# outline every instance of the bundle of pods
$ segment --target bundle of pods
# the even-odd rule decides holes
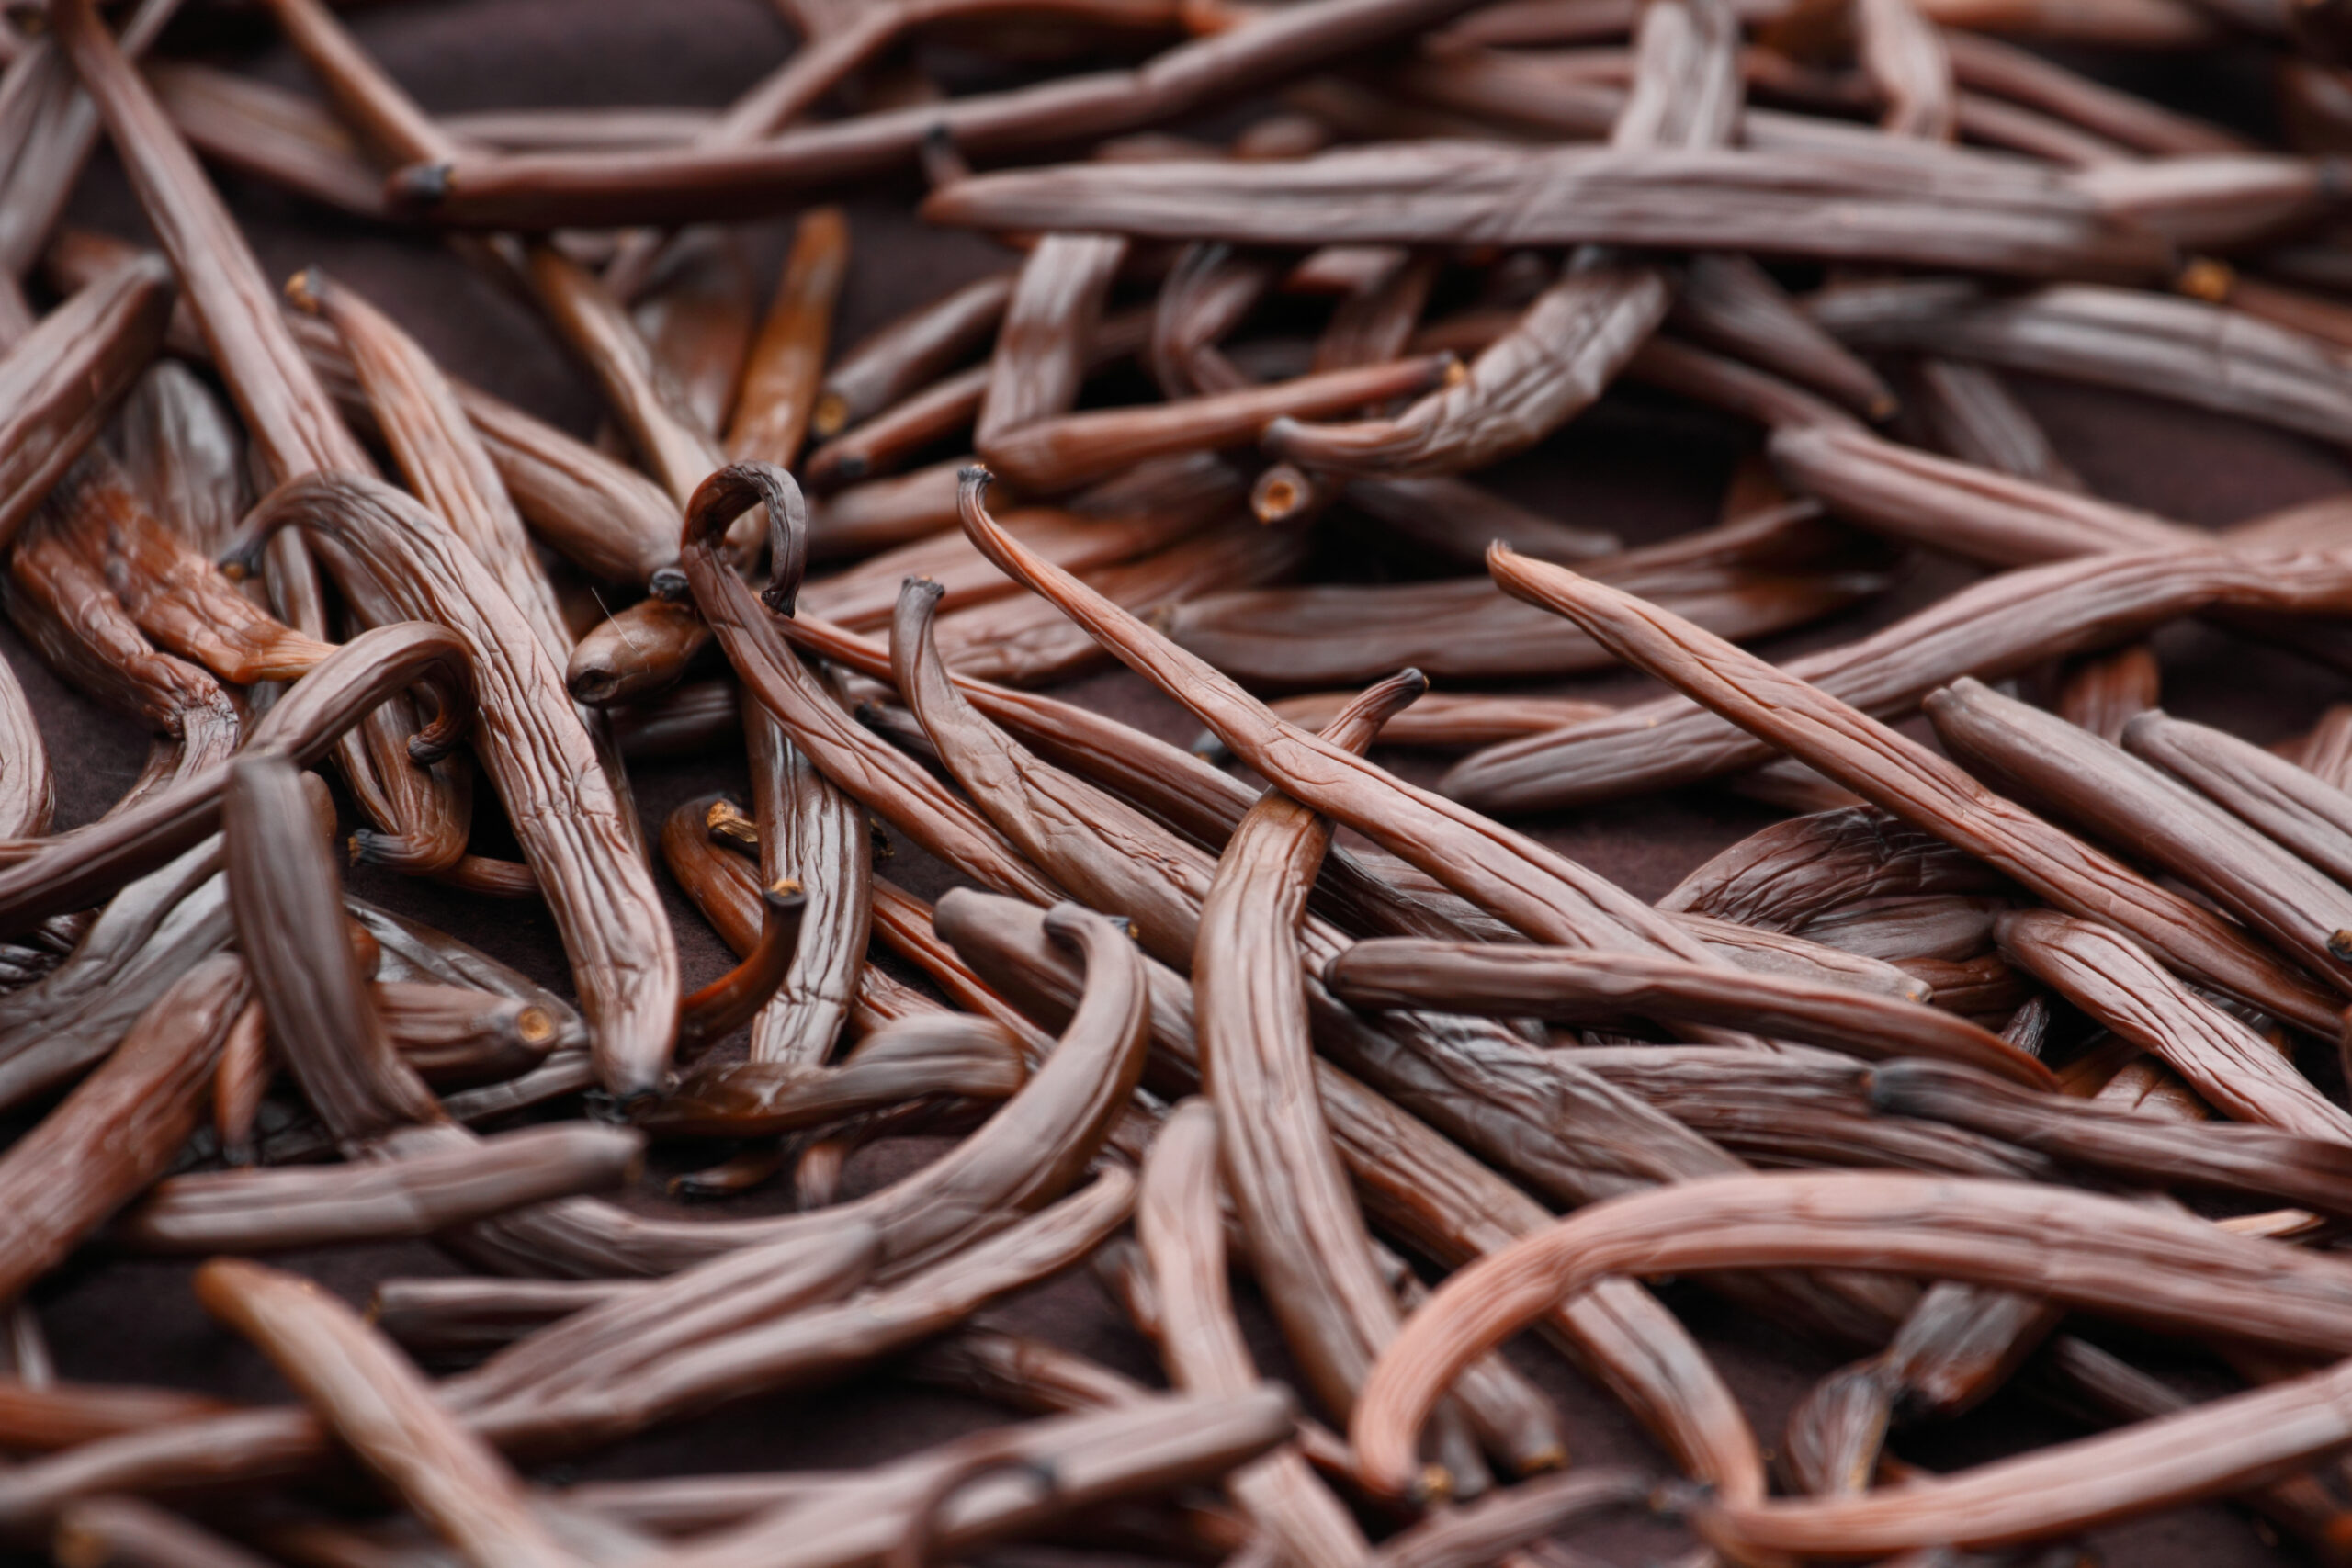
[[[2352,703],[2275,748],[2165,714],[2155,635],[2181,622],[2352,673],[2352,496],[2206,530],[2090,494],[2003,373],[2127,389],[2326,443],[2352,443],[2351,5],[2297,0],[780,0],[793,48],[728,107],[426,113],[322,0],[249,7],[309,68],[309,95],[184,56],[200,0],[46,0],[0,30],[0,603],[56,674],[153,734],[148,766],[102,817],[62,830],[33,704],[0,667],[0,1537],[74,1563],[914,1565],[1030,1539],[1264,1568],[1572,1568],[1624,1516],[1693,1564],[2075,1562],[2102,1525],[2222,1498],[2316,1561],[2352,1561],[2352,1125],[2339,1055],[2352,989]],[[454,252],[537,312],[602,394],[610,438],[590,444],[447,374],[394,317],[322,269],[269,278],[210,181],[218,168]],[[1714,525],[1643,547],[1507,498],[1482,471],[1543,444],[1617,388],[1754,433]],[[1019,1418],[871,1468],[580,1482],[551,1467],[710,1410],[822,1425],[827,1387],[870,1375],[957,1391]],[[53,1277],[136,1254],[189,1257],[202,1308],[275,1364],[285,1404],[56,1376],[40,1326]],[[1678,789],[1734,790],[1776,817],[1649,904],[1511,824]],[[877,183],[1001,248],[1002,265],[847,344],[832,329],[852,254],[838,192]],[[348,863],[545,908],[571,976],[557,989],[341,886]],[[2053,62],[2226,46],[2268,73],[2282,149]],[[1166,1387],[981,1319],[990,1307],[1078,1269],[1154,1349]],[[1702,1300],[1836,1360],[1763,1432],[1687,1321]],[[1889,1448],[1999,1393],[2065,1411],[2062,1441],[1939,1473]],[[1939,602],[1776,665],[1740,647],[1876,600],[1929,552],[1980,572]],[[262,1256],[426,1238],[452,1269],[378,1280],[368,1313]],[[1575,1452],[1543,1366],[1565,1355],[1655,1439],[1638,1466]],[[1204,727],[1193,752],[1044,690],[1116,662]],[[750,791],[640,819],[629,763],[689,754],[748,767]],[[101,142],[144,210],[137,239],[62,220]],[[689,992],[665,875],[741,961]],[[762,316],[729,227],[796,224]],[[1671,690],[1627,706],[1560,694],[1563,678],[1623,667]],[[927,904],[876,865],[892,843],[953,885]],[[845,1180],[859,1152],[922,1134],[936,1156]],[[955,95],[923,63],[943,37],[964,62]]]

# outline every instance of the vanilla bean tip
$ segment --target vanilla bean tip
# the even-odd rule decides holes
[[[283,293],[288,301],[306,314],[318,315],[323,308],[322,291],[322,279],[314,265],[306,266],[288,276],[283,287]]]
[[[455,750],[461,731],[452,728],[445,735],[436,735],[435,731],[444,728],[436,722],[408,736],[405,750],[411,761],[418,765],[428,767],[443,760]]]
[[[447,197],[454,184],[454,169],[447,162],[409,164],[396,170],[385,180],[384,192],[387,201],[397,209],[428,208],[437,205]]]
[[[574,671],[567,682],[567,692],[575,701],[586,705],[600,705],[613,700],[622,689],[621,676],[615,671],[592,667]]]
[[[690,599],[690,588],[687,577],[683,569],[675,565],[659,567],[648,576],[647,590],[650,597],[672,603],[682,603]]]

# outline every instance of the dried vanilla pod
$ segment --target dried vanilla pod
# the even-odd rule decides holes
[[[25,450],[1,462],[0,1177],[18,1186],[0,1343],[0,1535],[95,1562],[639,1562],[894,1568],[1039,1544],[1235,1562],[1584,1568],[1637,1523],[1643,1550],[1738,1564],[2067,1562],[2186,1503],[2227,1498],[2328,1561],[2350,1540],[2342,1376],[2352,1115],[2326,1055],[2346,1049],[2352,504],[2288,444],[2352,434],[2352,285],[2337,164],[2352,144],[2352,0],[778,0],[774,33],[664,14],[626,39],[652,108],[538,86],[505,16],[452,0],[428,20],[490,98],[413,75],[419,15],[265,0],[244,19],[58,0],[0,28],[0,351]],[[196,1363],[150,1375],[175,1255],[208,1255],[198,1293],[282,1367],[300,1402]],[[1826,1352],[1770,1457],[1735,1397],[1795,1330]],[[1026,1424],[874,1444],[875,1394],[911,1384]],[[1962,1415],[2008,1460],[1929,1473],[1919,1423]],[[104,133],[158,249],[78,226],[116,210]],[[2104,1435],[2014,1441],[2029,1396]],[[1595,1400],[1614,1399],[1657,1443],[1629,1466]],[[252,50],[280,39],[316,83],[289,91]]]

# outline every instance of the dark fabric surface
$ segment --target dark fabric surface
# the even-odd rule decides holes
[[[431,109],[452,110],[531,105],[722,104],[782,57],[791,37],[762,0],[421,0],[354,12],[357,34]],[[578,432],[594,428],[597,396],[535,319],[423,236],[359,225],[225,175],[220,182],[273,276],[317,262],[377,300],[453,370]],[[2142,400],[2027,382],[2022,389],[2067,459],[2099,494],[2206,524],[2227,522],[2344,486],[2344,462],[2312,444]],[[1611,399],[1566,433],[1495,476],[1498,486],[1555,515],[1648,541],[1710,521],[1730,465],[1752,437],[1730,425],[1633,396]],[[818,1395],[761,1402],[649,1436],[580,1463],[570,1473],[605,1475],[869,1464],[1004,1417],[1004,1413],[876,1376]],[[66,1377],[183,1385],[253,1401],[286,1397],[260,1358],[207,1321],[192,1301],[185,1265],[82,1258],[41,1286],[37,1304]],[[1657,897],[1691,867],[1776,815],[1719,793],[1694,792],[1532,824],[1544,839],[1646,897]],[[2308,724],[2342,682],[2283,656],[2185,627],[2164,638],[2166,706],[2267,742]],[[906,214],[911,186],[851,202],[855,249],[836,343],[1002,258],[986,241],[918,230]],[[57,767],[61,827],[95,818],[139,771],[147,739],[65,689],[11,633],[0,644],[30,694]],[[1722,1363],[1769,1447],[1791,1404],[1837,1358],[1734,1314],[1695,1288],[1667,1288]],[[545,981],[564,983],[552,924],[537,906],[483,903],[362,869],[350,876],[356,891],[436,924]],[[2295,1560],[2246,1516],[2217,1504],[2101,1532],[2097,1542],[2114,1563],[2245,1565]],[[1089,1278],[1060,1280],[989,1315],[1158,1382],[1150,1354]],[[2079,1428],[2013,1393],[1961,1421],[1903,1433],[1893,1446],[1905,1460],[1941,1470],[2079,1434]],[[1514,1351],[1566,1411],[1578,1460],[1658,1462],[1656,1450],[1611,1401],[1539,1345]],[[416,1245],[298,1256],[289,1264],[358,1301],[385,1276],[453,1271],[431,1247]],[[1951,562],[1917,561],[1894,592],[1862,612],[1767,646],[1776,655],[1848,638],[1949,592],[1970,573]],[[683,798],[745,782],[738,754],[634,770],[649,829]],[[1196,727],[1124,671],[1077,681],[1066,693],[1182,743]],[[218,62],[308,89],[299,65],[257,23],[237,22],[204,40]],[[103,156],[75,202],[74,220],[131,236],[143,229],[120,177]],[[674,890],[670,900],[691,987],[729,962],[718,941]],[[1629,1524],[1589,1532],[1578,1544],[1629,1563],[1672,1546],[1673,1535]],[[901,844],[889,874],[927,895],[946,885],[943,871]],[[785,231],[770,222],[743,231],[762,278],[773,276]],[[863,1156],[853,1175],[868,1185],[923,1154],[904,1145]],[[2154,1347],[2132,1351],[2197,1383],[2211,1374]],[[1574,690],[1619,698],[1642,683],[1623,676],[1580,682]],[[1283,1359],[1253,1307],[1250,1326],[1270,1371]],[[1425,758],[1386,759],[1418,780],[1437,771]],[[657,1207],[660,1168],[660,1161],[637,1201]],[[999,1557],[1040,1558],[1051,1549],[1021,1547]],[[2149,69],[2177,83],[2178,62]]]

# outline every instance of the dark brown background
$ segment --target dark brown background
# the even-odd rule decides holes
[[[763,0],[417,0],[353,12],[360,38],[430,109],[454,110],[537,105],[723,104],[782,58],[793,39]],[[599,417],[597,395],[536,320],[420,235],[371,228],[226,175],[220,185],[274,277],[320,263],[390,310],[451,369],[582,434]],[[2063,454],[2099,494],[2210,525],[2344,487],[2342,457],[2315,445],[2151,400],[2021,382]],[[1646,541],[1711,521],[1723,481],[1749,434],[1718,421],[1633,396],[1611,399],[1540,451],[1492,476],[1499,487],[1561,517]],[[593,1458],[569,1473],[597,1476],[870,1464],[1004,1417],[1001,1412],[874,1377],[807,1398],[764,1401],[661,1432]],[[261,1359],[201,1315],[180,1264],[83,1259],[43,1284],[37,1302],[64,1376],[183,1385],[257,1402],[287,1396]],[[1690,793],[1532,824],[1547,840],[1649,898],[1774,814],[1718,794]],[[2165,639],[2166,705],[2266,741],[2306,726],[2343,682],[2281,656],[2188,628]],[[987,241],[919,230],[906,214],[912,186],[851,202],[855,250],[836,343],[1003,258]],[[137,773],[147,742],[132,725],[76,697],[1,627],[0,647],[31,694],[57,767],[61,828],[95,818]],[[1723,1364],[1769,1446],[1794,1397],[1835,1362],[1830,1353],[1735,1317],[1690,1287],[1667,1288]],[[562,986],[560,951],[546,913],[534,905],[482,904],[362,870],[355,889],[447,929],[541,979]],[[2101,1532],[2096,1541],[2114,1563],[2243,1565],[2295,1561],[2244,1514],[2215,1505]],[[1044,1288],[990,1315],[1158,1382],[1149,1352],[1082,1275]],[[1946,1469],[2076,1435],[2080,1429],[2013,1393],[1963,1420],[1900,1436],[1895,1450],[1912,1462]],[[2245,58],[2107,62],[2118,79],[2260,129],[2259,71]],[[1519,1355],[1566,1411],[1579,1459],[1657,1462],[1657,1452],[1605,1396],[1538,1347]],[[419,1245],[298,1256],[287,1261],[358,1301],[384,1276],[451,1271],[433,1248]],[[181,27],[172,45],[307,90],[300,68],[257,21]],[[1951,590],[1966,569],[1923,560],[1884,603],[1767,649],[1782,653],[1849,637]],[[678,801],[712,788],[742,789],[740,755],[635,769],[649,829]],[[1197,727],[1121,671],[1076,682],[1066,693],[1182,743]],[[74,220],[135,236],[143,229],[117,172],[102,153],[74,207]],[[729,960],[691,908],[672,894],[689,986],[717,974]],[[1589,1533],[1580,1543],[1630,1563],[1673,1546],[1672,1534],[1629,1525]],[[760,277],[773,277],[784,226],[763,221],[743,230]],[[891,874],[928,895],[946,885],[944,874],[902,846]],[[853,1181],[870,1186],[922,1153],[899,1147],[860,1157]],[[1265,1365],[1282,1368],[1261,1316],[1244,1300]],[[1615,677],[1575,689],[1622,696],[1640,682]],[[1021,1547],[998,1559],[1069,1559],[1052,1548]],[[2195,1384],[2209,1375],[2196,1365],[2163,1363]],[[1391,757],[1398,770],[1428,777],[1421,759]],[[1326,553],[1357,572],[1360,550]]]

